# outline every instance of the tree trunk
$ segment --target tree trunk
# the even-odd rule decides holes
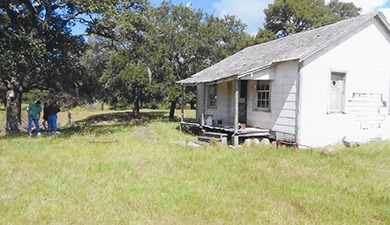
[[[176,107],[176,105],[177,101],[171,101],[170,112],[169,117],[169,121],[174,121],[174,115]]]
[[[196,109],[195,103],[196,105],[196,98],[195,100],[193,99],[189,102],[190,104],[190,109],[194,110],[195,109]]]
[[[140,114],[139,112],[142,104],[141,99],[141,97],[139,96],[137,96],[134,102],[133,107],[133,117],[136,118],[140,118]]]
[[[17,133],[22,131],[21,120],[21,110],[22,92],[22,88],[17,82],[13,81],[8,85],[7,89],[6,104],[6,117],[5,126],[4,128],[5,134]]]

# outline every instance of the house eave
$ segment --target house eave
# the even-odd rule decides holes
[[[272,63],[264,66],[249,70],[249,71],[243,73],[238,76],[238,79],[242,79],[249,78],[255,73],[261,71],[272,67]]]
[[[201,80],[195,81],[186,81],[184,80],[176,82],[176,83],[181,85],[184,86],[196,86],[200,84],[209,83],[221,83],[230,81],[234,80],[238,78],[238,74],[234,74],[227,77],[216,79]]]
[[[277,61],[275,61],[267,65],[253,69],[239,75],[238,78],[241,79],[250,79],[253,75],[255,73],[271,68],[283,63],[291,61],[299,61],[299,59],[297,58],[293,58],[289,59],[285,59]]]

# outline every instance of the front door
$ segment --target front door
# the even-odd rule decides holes
[[[342,113],[344,110],[345,89],[345,74],[343,73],[332,73],[331,76],[330,86],[329,105],[329,113]]]
[[[241,80],[240,84],[240,88],[239,105],[239,113],[238,118],[240,123],[246,123],[246,118],[247,100],[247,83],[249,83],[245,80]]]

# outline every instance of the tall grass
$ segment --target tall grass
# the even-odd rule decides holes
[[[274,149],[268,146],[245,147],[236,149],[218,146],[191,147],[180,144],[191,141],[197,138],[178,132],[177,123],[166,122],[166,113],[143,112],[148,119],[119,122],[114,120],[102,121],[97,118],[82,120],[75,127],[63,129],[63,135],[30,138],[25,135],[6,137],[1,140],[0,153],[0,224],[390,224],[390,142],[376,142],[363,145],[358,148],[344,148],[340,146],[332,146],[335,150],[329,155],[320,154],[320,149],[294,151],[288,148]]]

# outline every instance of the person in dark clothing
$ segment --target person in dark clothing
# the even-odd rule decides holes
[[[49,127],[53,133],[58,134],[60,133],[57,130],[57,117],[58,119],[57,113],[60,112],[60,109],[55,100],[51,100],[47,110],[48,117]]]
[[[45,130],[50,129],[48,126],[48,111],[47,113],[48,109],[47,111],[48,107],[48,103],[46,102],[44,102],[43,107],[44,105],[43,112],[43,118],[42,125]]]

